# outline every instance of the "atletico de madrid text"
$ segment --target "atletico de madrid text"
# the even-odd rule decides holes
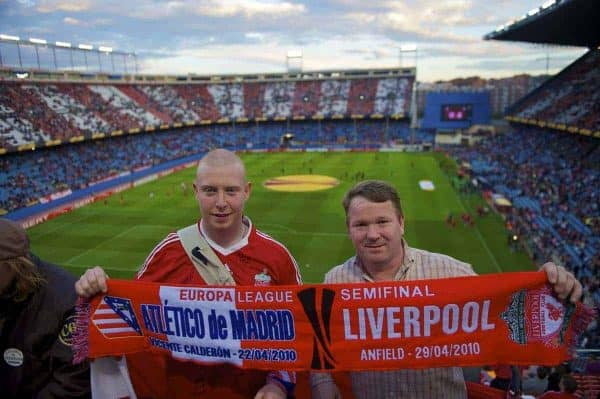
[[[177,306],[169,306],[166,300],[164,305],[142,304],[141,311],[145,328],[153,333],[180,337],[222,339],[251,340],[288,341],[294,339],[295,331],[293,315],[289,310],[230,310],[225,314],[217,313],[214,309],[204,313],[202,309]]]

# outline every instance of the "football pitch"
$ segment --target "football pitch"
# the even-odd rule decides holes
[[[252,193],[245,212],[258,228],[286,245],[298,261],[304,282],[320,283],[325,272],[354,254],[346,233],[344,212],[340,202],[344,193],[361,178],[389,180],[399,191],[405,216],[405,237],[411,246],[449,255],[472,264],[479,274],[532,269],[532,262],[523,251],[510,252],[502,219],[493,212],[481,217],[476,216],[476,206],[484,202],[478,194],[464,195],[455,191],[439,163],[450,163],[441,153],[260,153],[242,155],[252,187]],[[28,229],[34,253],[44,259],[61,265],[78,276],[89,266],[102,265],[114,278],[131,278],[155,245],[170,232],[193,223],[200,215],[191,187],[195,171],[193,167],[128,190]],[[321,191],[295,192],[275,191],[264,187],[267,180],[283,176],[308,174],[329,176],[339,180],[339,185]],[[475,216],[475,226],[464,226],[460,220],[454,229],[444,222],[450,212],[459,217],[465,210]],[[419,182],[423,180],[432,181],[434,191],[421,190]],[[181,182],[187,182],[190,191],[184,195]]]

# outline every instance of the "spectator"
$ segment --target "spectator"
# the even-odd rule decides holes
[[[570,374],[565,374],[560,378],[559,387],[559,391],[548,391],[537,398],[542,399],[575,399],[579,397],[574,394],[577,390],[578,386],[576,381]]]
[[[531,371],[526,372],[525,376],[523,380],[523,393],[528,395],[537,396],[543,393],[546,389],[548,382],[548,376],[550,372],[550,368],[543,366],[537,366],[534,373],[529,372]]]
[[[5,219],[0,219],[0,352],[4,354],[4,361],[0,362],[0,396],[4,399],[19,398],[90,398],[89,364],[85,362],[78,365],[72,365],[72,335],[75,324],[74,307],[77,296],[73,288],[75,279],[65,271],[38,258],[30,252],[29,241],[25,231],[20,225]]]
[[[326,274],[325,283],[368,283],[386,281],[411,280],[467,276],[475,274],[470,265],[447,256],[409,247],[404,238],[404,217],[397,191],[389,184],[381,181],[364,181],[355,185],[346,195],[343,201],[348,232],[357,254],[343,264],[335,267]],[[439,368],[422,370],[361,371],[351,372],[352,388],[355,396],[359,398],[466,398],[465,382],[461,368]],[[581,285],[572,274],[552,263],[548,263],[543,267],[549,281],[560,298],[569,298],[573,303],[581,298]],[[311,380],[313,398],[324,399],[339,398],[339,391],[330,373],[312,373]]]
[[[244,213],[244,206],[250,195],[251,185],[247,180],[243,163],[234,153],[220,149],[209,152],[199,163],[193,189],[202,214],[201,220],[193,225],[168,235],[150,254],[137,275],[137,280],[175,284],[216,285],[272,285],[300,284],[300,276],[296,262],[284,246],[256,229]],[[170,398],[178,392],[183,392],[186,397],[205,398],[225,397],[230,398],[282,399],[294,393],[295,373],[275,372],[267,373],[255,370],[241,370],[232,365],[201,366],[146,353],[127,356],[127,361],[134,388],[139,397]],[[86,297],[107,291],[106,281],[108,277],[100,267],[87,270],[76,284],[77,293]],[[186,249],[190,240],[206,250],[202,256],[220,271],[218,278],[206,273],[207,268],[194,262],[193,257],[199,259],[195,252]]]

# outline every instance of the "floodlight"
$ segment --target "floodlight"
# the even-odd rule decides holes
[[[17,36],[14,36],[10,35],[0,34],[0,39],[5,40],[19,41],[21,39]]]
[[[86,50],[92,50],[93,48],[93,46],[91,45],[83,44],[79,44],[78,47],[79,49]]]
[[[59,41],[58,40],[55,44],[56,46],[61,47],[69,48],[71,47],[71,43]]]
[[[99,46],[101,47],[97,48],[100,50],[98,51],[105,52],[111,52],[113,51],[112,47]]]
[[[29,40],[31,43],[38,44],[47,44],[47,41],[43,39],[33,38],[29,38]]]

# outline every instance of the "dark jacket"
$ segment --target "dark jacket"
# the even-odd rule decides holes
[[[55,398],[91,398],[89,365],[87,362],[77,365],[72,365],[72,338],[75,325],[74,306],[77,296],[74,289],[75,279],[67,272],[36,257],[32,257],[40,272],[46,281],[42,286],[23,302],[15,303],[10,300],[0,301],[0,364],[0,398],[34,398],[38,399]]]

